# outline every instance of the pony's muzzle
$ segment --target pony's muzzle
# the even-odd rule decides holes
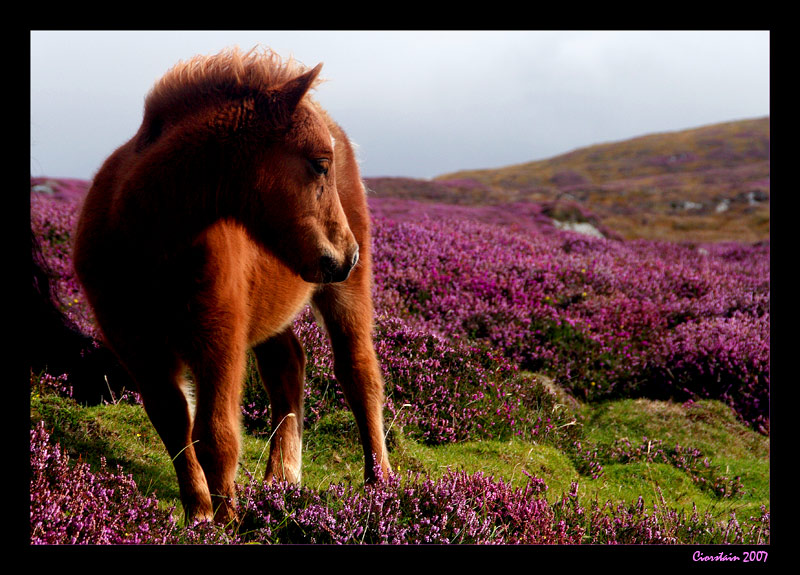
[[[328,253],[324,254],[321,258],[320,263],[320,268],[322,276],[322,283],[330,283],[341,282],[347,280],[352,270],[358,262],[359,258],[359,250],[356,244],[351,256],[346,255],[340,260]]]

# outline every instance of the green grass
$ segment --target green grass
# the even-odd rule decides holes
[[[167,506],[176,505],[179,498],[178,487],[170,459],[160,439],[141,406],[123,403],[89,407],[83,407],[66,398],[47,394],[42,395],[34,394],[31,399],[32,421],[45,420],[53,441],[61,444],[71,456],[81,459],[96,468],[103,457],[112,470],[118,466],[133,476],[141,492],[146,495],[155,493],[161,503]]]
[[[670,465],[658,463],[605,464],[603,478],[593,482],[589,489],[594,488],[601,498],[610,498],[615,491],[626,501],[635,494],[641,494],[646,502],[654,500],[653,486],[659,485],[666,499],[674,506],[689,509],[694,502],[700,509],[735,510],[739,513],[754,512],[763,504],[769,506],[769,438],[755,432],[738,422],[732,410],[720,402],[706,400],[685,406],[669,402],[640,399],[625,399],[586,407],[585,433],[588,439],[596,444],[609,446],[623,436],[636,445],[645,439],[660,440],[666,445],[679,445],[698,449],[711,460],[715,474],[730,477],[740,477],[744,491],[741,495],[730,498],[720,498],[699,487],[691,481],[688,474]]]
[[[627,399],[597,404],[569,404],[583,424],[580,436],[583,446],[596,447],[601,455],[621,437],[637,445],[645,438],[662,441],[664,445],[695,446],[711,459],[714,472],[730,477],[739,476],[745,493],[726,499],[696,485],[688,473],[668,463],[639,461],[626,463],[604,462],[604,474],[595,480],[579,472],[580,465],[565,441],[560,447],[557,436],[543,445],[518,439],[507,441],[477,441],[439,446],[425,446],[393,427],[389,433],[390,459],[396,472],[416,471],[435,479],[449,468],[491,475],[518,486],[524,485],[529,474],[544,480],[548,486],[547,499],[554,502],[577,481],[581,497],[632,505],[641,495],[648,505],[658,501],[660,491],[669,506],[691,510],[693,504],[702,512],[710,509],[716,516],[731,512],[756,514],[761,505],[769,506],[769,439],[742,426],[727,407],[715,401],[704,401],[688,406],[661,401]],[[86,407],[52,393],[36,391],[31,394],[31,419],[45,421],[53,436],[71,455],[96,466],[102,457],[114,468],[117,464],[133,476],[143,494],[155,493],[164,507],[179,507],[177,483],[167,454],[141,406],[123,403]],[[303,484],[320,490],[332,483],[361,484],[363,476],[362,453],[353,419],[347,410],[340,410],[327,414],[304,432]],[[245,470],[262,477],[268,449],[268,434],[254,436],[244,432],[239,479],[246,480]]]
[[[641,399],[625,399],[595,405],[587,408],[586,431],[594,441],[609,443],[620,437],[627,437],[632,440],[645,436],[652,439],[657,438],[667,442],[696,447],[713,458],[722,457],[738,460],[751,458],[769,460],[769,439],[740,424],[732,410],[718,401],[703,400],[686,406],[669,402]]]

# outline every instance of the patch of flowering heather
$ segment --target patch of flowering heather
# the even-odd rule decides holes
[[[30,430],[30,455],[31,469],[30,492],[31,501],[30,512],[31,544],[95,544],[162,543],[171,542],[175,525],[170,512],[159,509],[157,500],[140,494],[132,478],[119,470],[115,473],[107,469],[104,461],[100,471],[94,472],[83,462],[71,462],[69,456],[63,452],[58,444],[52,445],[42,422]]]
[[[549,504],[542,494],[548,489],[541,480],[531,477],[525,487],[517,488],[488,476],[447,470],[438,480],[409,473],[404,476],[394,475],[362,489],[335,483],[322,492],[284,483],[265,484],[253,481],[239,488],[239,503],[243,518],[238,533],[239,540],[245,542],[276,543],[379,544],[620,544],[680,544],[697,543],[761,544],[769,542],[769,512],[763,507],[760,515],[740,522],[733,513],[727,520],[715,519],[709,511],[701,517],[695,508],[691,515],[669,508],[661,497],[648,509],[641,497],[632,505],[592,502],[588,508],[581,504],[577,482],[555,504]]]
[[[81,200],[87,192],[90,186],[91,182],[87,180],[71,178],[61,178],[55,179],[40,177],[31,177],[31,190],[44,196],[48,196],[54,199],[72,201]]]
[[[597,479],[603,476],[604,472],[603,466],[600,460],[600,455],[599,448],[594,445],[590,445],[584,446],[580,440],[574,440],[570,446],[565,446],[567,452],[571,457],[576,466],[576,470],[582,475],[588,476],[593,479]]]
[[[530,340],[530,317],[558,320],[558,313],[550,301],[558,286],[556,267],[547,258],[548,247],[543,236],[532,236],[528,242],[499,228],[468,221],[444,220],[426,225],[399,223],[389,220],[378,220],[375,227],[375,296],[377,311],[396,314],[406,311],[406,319],[437,333],[482,339],[510,353],[514,360],[524,360],[520,347],[532,355],[547,354],[545,349],[524,349]]]
[[[555,231],[537,233],[480,223],[458,217],[400,222],[375,216],[376,305],[379,313],[398,315],[418,328],[448,337],[470,338],[489,344],[523,367],[547,372],[565,385],[589,398],[634,393],[665,357],[665,348],[673,348],[673,363],[679,361],[705,369],[708,358],[673,344],[675,327],[690,331],[697,325],[707,326],[703,338],[726,339],[728,331],[723,320],[739,314],[749,320],[736,325],[749,335],[728,342],[731,374],[743,382],[750,381],[751,370],[758,371],[761,397],[747,395],[747,401],[759,399],[759,405],[736,405],[740,414],[767,409],[763,398],[768,398],[768,363],[759,359],[757,365],[748,365],[753,345],[768,348],[769,302],[769,245],[746,246],[725,245],[702,247],[642,241],[616,242]],[[695,392],[721,398],[702,381],[686,383]],[[756,344],[743,345],[747,336]]]
[[[468,340],[496,349],[521,368],[546,372],[570,391],[588,399],[643,394],[714,398],[729,402],[745,421],[768,433],[769,371],[769,242],[753,246],[730,244],[694,246],[642,241],[618,242],[555,230],[545,222],[541,207],[523,203],[511,210],[506,206],[473,207],[382,200],[372,202],[374,216],[375,303],[378,315],[399,319],[411,329],[433,334],[456,350],[471,349]],[[32,226],[42,242],[64,310],[86,334],[95,334],[90,314],[72,274],[68,239],[79,207],[80,195],[52,197],[31,193]],[[310,381],[319,380],[328,389],[306,403],[311,416],[327,402],[340,403],[328,357],[323,357],[326,343],[312,349]],[[325,339],[301,325],[308,340]],[[390,362],[399,354],[383,349]],[[441,437],[450,432],[444,427],[438,433]]]
[[[242,424],[247,431],[255,435],[269,434],[271,427],[271,412],[268,395],[264,389],[257,369],[254,357],[249,355],[245,381],[243,386],[241,410],[242,414]]]
[[[31,372],[30,382],[32,392],[38,394],[50,392],[54,392],[58,395],[66,397],[72,397],[73,391],[72,385],[68,384],[68,374],[63,374],[58,376],[54,376],[46,372],[39,375],[36,375]]]
[[[103,466],[95,473],[83,462],[74,462],[51,441],[41,422],[31,430],[31,544],[169,544],[180,543],[205,544],[283,543],[382,544],[465,543],[481,544],[698,543],[769,544],[770,516],[764,507],[760,516],[739,521],[733,513],[728,520],[717,520],[708,511],[702,518],[696,511],[690,516],[668,508],[662,498],[648,510],[641,499],[632,505],[593,502],[588,510],[581,504],[577,483],[553,505],[543,498],[548,486],[532,476],[525,487],[517,488],[488,476],[448,470],[438,479],[407,473],[404,477],[394,474],[365,488],[333,483],[324,491],[278,482],[268,484],[251,480],[237,488],[241,524],[226,527],[204,521],[178,526],[171,511],[160,510],[155,498],[141,496],[129,474],[111,472]]]
[[[523,415],[521,408],[527,394],[515,377],[516,367],[488,349],[450,343],[433,334],[417,331],[397,319],[381,318],[377,326],[376,349],[388,384],[386,408],[397,426],[407,429],[426,443],[435,444],[454,442],[480,437],[494,437],[510,434]]]
[[[39,193],[31,193],[31,229],[39,239],[43,259],[51,275],[51,283],[54,294],[61,305],[61,310],[83,333],[97,337],[99,333],[95,326],[82,289],[74,273],[71,250],[71,237],[77,221],[82,203],[82,195],[74,193],[52,197]]]
[[[513,230],[524,230],[534,232],[546,232],[554,229],[551,217],[540,204],[528,202],[514,202],[486,205],[459,205],[418,201],[389,197],[378,198],[369,197],[369,206],[373,216],[398,222],[436,222],[445,219],[456,219],[466,221],[474,221],[507,227]]]
[[[306,426],[311,426],[327,413],[333,410],[342,408],[347,405],[342,391],[336,380],[333,368],[333,357],[327,336],[314,319],[311,311],[308,307],[294,322],[293,329],[304,347],[307,361],[306,368],[306,384],[304,388],[304,421]],[[269,397],[263,388],[253,357],[248,366],[248,377],[245,383],[242,409],[246,428],[252,432],[261,433],[269,432],[271,427]]]
[[[727,403],[744,419],[763,431],[768,433],[769,423],[769,404],[770,328],[769,315],[758,317],[736,312],[728,317],[712,317],[678,325],[661,339],[653,354],[657,359],[651,378],[685,391],[689,397],[721,399]]]
[[[361,489],[334,483],[325,491],[318,492],[289,484],[249,484],[242,489],[241,507],[245,516],[240,531],[263,542],[282,543],[386,544],[429,544],[471,543],[478,544],[552,543],[577,543],[581,540],[569,537],[565,524],[553,521],[554,512],[542,494],[547,488],[541,480],[531,478],[525,488],[517,488],[478,473],[472,475],[448,470],[441,479],[434,480],[409,473],[403,478],[393,475],[376,484]]]
[[[728,519],[715,519],[709,510],[700,515],[694,505],[691,516],[682,510],[670,509],[666,504],[660,489],[656,487],[657,499],[648,510],[641,495],[635,504],[629,505],[607,501],[602,505],[596,500],[592,502],[588,511],[579,504],[575,485],[573,491],[563,495],[560,503],[554,506],[559,517],[568,524],[579,524],[584,527],[584,543],[602,544],[768,544],[770,537],[770,513],[762,505],[760,517],[750,517],[743,522],[739,521],[733,511]]]
[[[572,420],[568,413],[555,412],[555,398],[535,381],[520,375],[515,365],[493,350],[477,344],[444,339],[432,333],[413,328],[398,319],[379,315],[376,321],[376,351],[385,379],[387,420],[414,438],[429,444],[441,444],[480,438],[507,438],[515,436],[541,440],[553,434],[555,427]],[[327,338],[309,313],[304,313],[293,325],[306,350],[307,362],[307,384],[305,390],[305,423],[312,426],[324,414],[347,405],[333,373],[332,358]],[[254,377],[246,386],[244,406],[245,423],[250,430],[263,431],[269,424],[268,398]]]

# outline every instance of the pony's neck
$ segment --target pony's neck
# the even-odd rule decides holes
[[[156,253],[162,258],[168,259],[190,247],[203,231],[218,221],[230,217],[229,210],[217,199],[223,196],[216,190],[207,185],[181,185],[165,181],[142,190],[130,191],[122,201],[115,226],[121,232],[124,243],[139,253]]]

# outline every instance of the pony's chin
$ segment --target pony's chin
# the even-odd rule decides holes
[[[322,284],[339,283],[345,281],[349,278],[350,273],[350,269],[343,269],[335,272],[318,270],[301,272],[300,276],[305,282],[315,284]]]
[[[301,271],[299,275],[303,281],[312,284],[319,284],[326,283],[322,281],[322,276],[321,272]]]
[[[316,284],[321,284],[338,283],[346,281],[349,277],[354,266],[332,264],[330,260],[325,261],[324,259],[320,266],[312,266],[300,271],[300,277],[306,282]]]

